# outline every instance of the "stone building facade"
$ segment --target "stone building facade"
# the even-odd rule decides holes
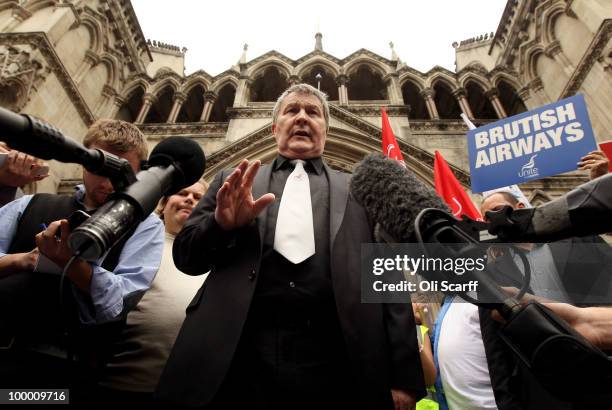
[[[151,147],[170,134],[194,138],[206,151],[208,166],[204,177],[210,179],[220,169],[234,166],[243,158],[273,160],[275,149],[271,131],[271,110],[278,95],[289,85],[302,81],[320,87],[331,99],[331,124],[324,156],[331,166],[349,171],[366,154],[380,149],[380,106],[385,106],[408,165],[422,180],[433,183],[433,154],[436,149],[444,155],[465,187],[469,188],[469,170],[462,112],[478,124],[509,116],[580,92],[585,95],[597,140],[602,141],[612,138],[612,3],[608,0],[508,0],[496,31],[453,44],[456,55],[455,72],[437,66],[423,73],[401,62],[390,43],[389,59],[362,48],[341,59],[324,51],[322,33],[316,33],[314,50],[295,61],[274,50],[249,61],[247,44],[237,64],[213,77],[203,70],[184,75],[185,48],[145,39],[130,0],[0,0],[0,105],[45,119],[78,141],[97,118],[117,118],[136,123],[148,138]],[[523,184],[523,188],[535,203],[546,201],[587,180],[585,174],[576,172]],[[52,163],[52,176],[29,190],[66,193],[80,178],[77,166]]]

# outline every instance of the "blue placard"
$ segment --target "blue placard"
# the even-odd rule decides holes
[[[577,95],[468,131],[467,135],[472,187],[472,192],[480,192],[504,186],[521,183],[575,170],[580,157],[597,148],[583,95]]]

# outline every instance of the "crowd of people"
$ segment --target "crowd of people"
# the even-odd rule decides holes
[[[272,131],[278,150],[270,165],[244,159],[235,169],[221,171],[209,185],[201,181],[161,200],[157,211],[132,229],[100,259],[92,263],[78,257],[71,261],[69,215],[78,210],[92,214],[112,196],[114,188],[109,180],[83,169],[83,182],[72,195],[23,194],[21,187],[48,177],[49,164],[0,143],[0,152],[7,155],[0,167],[0,362],[0,388],[71,388],[71,403],[128,404],[152,407],[223,409],[321,408],[350,409],[478,409],[579,408],[548,393],[499,338],[500,318],[455,296],[446,296],[434,323],[428,323],[424,316],[432,307],[418,303],[361,303],[361,244],[373,242],[375,225],[349,192],[350,175],[331,169],[322,157],[331,118],[325,94],[306,84],[297,84],[284,91],[274,107]],[[537,297],[600,348],[611,348],[609,309],[590,306],[584,283],[612,286],[610,247],[597,235],[550,244],[521,243],[532,273],[527,301]],[[119,120],[99,120],[90,127],[82,142],[87,148],[99,148],[124,159],[138,172],[148,155],[145,137],[136,126]],[[517,209],[529,206],[510,192],[495,192],[481,200],[482,216],[507,206]],[[497,282],[508,289],[520,288],[525,274],[516,254],[503,255],[509,267],[502,269]],[[583,157],[577,166],[595,179],[608,172],[608,159],[596,150]],[[584,244],[593,244],[592,254],[584,255]]]

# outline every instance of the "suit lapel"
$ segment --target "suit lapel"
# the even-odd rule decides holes
[[[252,191],[254,200],[259,199],[263,195],[269,192],[269,188],[271,173],[272,165],[262,165],[257,174],[254,180],[253,185]],[[266,208],[256,219],[257,224],[259,232],[260,240],[260,246],[264,246],[263,245],[264,236],[266,224],[267,219],[268,209]]]
[[[349,188],[346,176],[330,168],[327,164],[323,163],[329,180],[330,215],[330,251],[333,251],[333,245],[337,234],[343,219],[347,203],[349,192]]]

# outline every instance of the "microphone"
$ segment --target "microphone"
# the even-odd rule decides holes
[[[204,172],[205,168],[205,155],[198,143],[185,137],[169,137],[158,144],[151,153],[149,160],[150,169],[139,172],[136,177],[138,181],[131,185],[124,191],[114,193],[111,200],[101,207],[94,215],[72,232],[69,238],[69,245],[75,254],[88,261],[95,261],[104,255],[108,250],[137,224],[144,220],[156,207],[162,196],[171,195],[198,181]]]
[[[420,242],[422,251],[426,254],[434,253],[435,257],[450,258],[480,257],[484,252],[478,241],[478,232],[486,227],[486,224],[468,219],[459,220],[452,216],[448,207],[437,195],[435,191],[417,179],[415,175],[397,163],[380,154],[370,154],[356,167],[350,185],[350,190],[355,199],[362,205],[370,218],[376,221],[393,240],[405,243]],[[459,277],[452,272],[444,272],[422,271],[424,275],[433,280],[443,279],[455,283],[468,282],[472,277],[479,282],[479,301],[474,300],[465,292],[452,292],[462,294],[465,299],[482,306],[492,308],[509,299],[484,271],[473,270]],[[511,300],[502,309],[504,314],[508,314],[517,303]]]
[[[394,160],[389,159],[381,154],[376,153],[366,156],[355,169],[350,184],[350,190],[355,199],[365,208],[366,212],[371,218],[379,223],[382,228],[398,242],[414,242],[414,221],[421,210],[428,208],[436,208],[444,210],[450,210],[446,204],[438,197],[434,190],[418,180],[414,174],[408,171]]]
[[[489,232],[506,241],[550,242],[575,237],[605,233],[612,231],[612,174],[607,174],[579,186],[565,195],[536,208],[514,210],[510,207],[506,207],[496,212],[487,212],[487,216],[490,222]]]
[[[48,160],[52,159],[62,162],[80,164],[90,172],[113,179],[113,185],[122,188],[135,182],[133,172],[128,161],[99,149],[88,149],[81,144],[69,138],[65,137],[61,130],[32,116],[24,114],[17,114],[9,110],[0,107],[0,140],[4,141],[13,149],[24,152],[42,159]]]

